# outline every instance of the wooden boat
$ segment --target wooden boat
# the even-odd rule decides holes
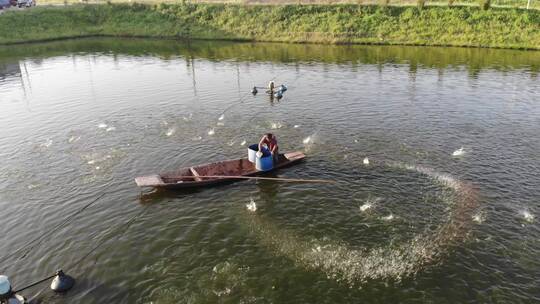
[[[261,175],[270,172],[295,164],[303,160],[306,156],[301,152],[293,152],[291,153],[280,154],[279,160],[270,171],[260,171],[255,168],[255,164],[250,162],[247,158],[224,161],[180,169],[173,172],[138,177],[134,180],[139,187],[149,187],[169,189],[181,189],[211,186],[217,184],[239,180],[230,176],[243,176],[245,177]]]

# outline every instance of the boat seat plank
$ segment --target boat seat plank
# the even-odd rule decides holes
[[[198,172],[192,167],[189,168],[189,169],[192,174],[195,178],[193,179],[196,181],[202,181],[202,177],[201,179],[200,176]]]

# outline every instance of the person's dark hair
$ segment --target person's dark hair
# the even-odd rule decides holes
[[[271,133],[266,133],[266,136],[269,138],[273,138],[273,134]]]

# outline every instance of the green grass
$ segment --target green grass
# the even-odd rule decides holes
[[[431,45],[535,49],[540,49],[540,11],[532,10],[494,8],[485,11],[475,7],[427,7],[422,10],[412,7],[389,7],[346,5],[266,5],[182,4],[161,4],[154,5],[130,4],[95,5],[76,5],[53,7],[39,7],[27,10],[6,12],[0,16],[0,44],[5,44],[87,36],[160,37],[194,39],[211,39],[290,42],[301,43],[353,43],[376,44]]]
[[[317,4],[321,5],[336,4],[376,5],[405,6],[416,6],[418,0],[191,0],[188,2],[201,3],[220,3],[258,5],[273,5],[296,4]],[[106,3],[129,3],[133,0],[38,0],[40,4],[79,4],[83,2],[87,4]],[[426,0],[426,6],[448,6],[451,1],[454,6],[478,6],[480,0]],[[527,0],[491,0],[492,7],[501,7],[526,8],[527,4]],[[183,0],[137,0],[137,2],[147,4],[172,3],[180,4]],[[530,9],[540,9],[540,1],[536,0],[531,0],[530,5]]]

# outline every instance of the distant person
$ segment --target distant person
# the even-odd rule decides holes
[[[275,85],[274,81],[270,81],[268,85],[268,90],[266,91],[267,93],[272,95],[274,91]]]
[[[275,164],[278,160],[278,145],[276,136],[271,133],[266,133],[261,139],[259,143],[259,151],[262,151],[262,147],[266,147],[271,153]]]

